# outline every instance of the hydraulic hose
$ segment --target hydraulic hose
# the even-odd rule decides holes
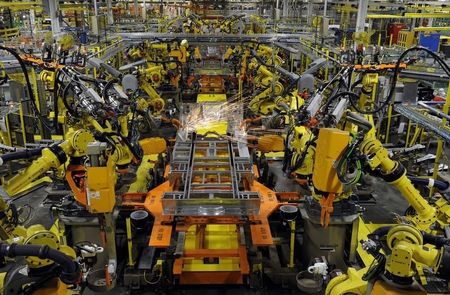
[[[60,251],[53,249],[46,245],[21,245],[13,243],[14,244],[5,244],[1,243],[0,246],[0,256],[14,257],[21,256],[31,256],[38,257],[41,259],[49,259],[53,261],[58,264],[61,268],[61,273],[59,277],[63,283],[68,284],[75,284],[79,282],[81,276],[79,265],[68,256]]]
[[[118,83],[119,81],[119,80],[115,78],[107,82],[103,90],[102,95],[103,99],[105,99],[105,101],[108,94],[109,89],[115,84],[113,83]]]
[[[362,175],[362,164],[360,160],[352,158],[354,152],[357,145],[358,145],[358,140],[346,148],[343,155],[338,162],[336,166],[337,177],[342,184],[346,186],[356,184],[360,179]],[[351,166],[354,170],[354,174],[356,174],[351,178],[347,178],[347,174],[342,170],[346,169],[348,171]]]
[[[378,228],[371,233],[370,232],[370,236],[373,236],[382,237],[386,235],[392,227],[393,226],[385,226]]]
[[[288,168],[288,174],[294,172],[302,166],[305,159],[308,153],[309,147],[314,144],[315,144],[315,138],[312,138],[306,143],[303,151],[297,160],[294,165]],[[290,163],[288,163],[288,166],[290,166]]]
[[[424,232],[422,232],[424,245],[425,244],[430,244],[434,245],[439,248],[440,248],[446,245],[446,246],[450,246],[450,239],[443,237],[445,236],[440,236],[434,235]]]
[[[78,115],[75,110],[71,107],[67,100],[68,91],[69,91],[71,85],[69,82],[64,88],[62,94],[62,100],[65,107],[71,116],[78,117]]]
[[[35,149],[27,149],[15,152],[8,153],[3,155],[0,155],[0,166],[10,161],[14,160],[23,159],[27,159],[32,157],[41,155],[42,149],[44,148],[37,148]]]
[[[441,192],[444,193],[450,192],[450,184],[447,182],[439,180],[435,180],[431,178],[423,178],[412,176],[408,176],[408,177],[413,184],[426,186],[435,188]]]

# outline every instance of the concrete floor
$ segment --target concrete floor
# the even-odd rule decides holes
[[[373,194],[376,204],[369,204],[366,201],[364,207],[365,211],[363,214],[365,220],[375,223],[388,223],[392,221],[396,214],[403,214],[408,206],[407,202],[396,188],[384,182],[383,180],[368,175],[364,177],[367,184],[367,189],[364,190]],[[297,191],[304,193],[305,191],[291,179],[286,177],[281,170],[282,165],[280,161],[273,161],[270,165],[272,171],[276,177],[276,183],[275,190],[280,192]]]

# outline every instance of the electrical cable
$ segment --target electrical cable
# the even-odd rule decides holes
[[[10,213],[9,220],[8,220],[10,224],[12,224],[15,228],[19,223],[19,216],[17,208],[15,204],[11,203],[9,203],[7,211],[8,210]]]
[[[18,223],[22,225],[28,222],[34,217],[34,213],[33,211],[34,209],[28,204],[24,204],[26,205],[21,206],[18,211],[19,214]],[[19,215],[23,214],[25,208],[28,208],[28,212],[26,216],[27,217],[22,217]]]
[[[355,151],[359,143],[359,138],[349,145],[347,149],[344,152],[343,156],[339,160],[336,166],[336,170],[337,176],[340,181],[343,185],[352,185],[357,183],[361,179],[362,173],[362,164],[360,159],[355,159],[351,157]],[[349,171],[352,166],[355,170],[354,174],[355,173],[354,177],[350,179],[346,177],[347,173],[343,170]]]
[[[383,254],[379,253],[377,253],[377,254],[369,267],[368,271],[361,278],[365,281],[371,281],[378,278],[384,271],[385,270],[386,258]]]
[[[350,103],[355,110],[362,114],[372,114],[377,113],[384,109],[384,108],[390,104],[394,97],[395,90],[398,78],[400,71],[400,65],[402,61],[410,52],[417,51],[424,51],[430,55],[436,60],[450,78],[450,68],[438,55],[427,48],[423,47],[413,47],[406,50],[401,54],[396,63],[393,74],[393,78],[392,78],[389,92],[387,96],[378,107],[373,110],[367,111],[361,110],[357,104],[354,100],[350,99]]]
[[[48,124],[45,117],[41,115],[36,103],[33,90],[31,84],[26,66],[19,54],[13,49],[7,47],[1,46],[0,45],[0,50],[4,50],[13,55],[16,60],[18,61],[25,78],[29,100],[30,101],[33,108],[35,114],[44,127],[48,130],[51,131],[52,129]]]
[[[67,84],[63,90],[62,96],[62,100],[65,107],[71,116],[72,116],[76,117],[77,115],[76,111],[73,109],[67,101],[67,97],[68,91],[71,85],[70,83],[68,84]]]
[[[102,92],[102,96],[105,101],[106,101],[106,98],[109,90],[114,83],[118,83],[119,81],[119,80],[115,78],[107,82]]]

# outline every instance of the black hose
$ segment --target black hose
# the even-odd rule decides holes
[[[445,192],[450,191],[450,184],[447,182],[439,180],[434,180],[431,182],[433,185],[431,186],[442,192]],[[409,180],[414,184],[419,185],[428,186],[430,185],[430,179],[428,178],[424,178],[412,176],[408,176]]]
[[[107,94],[111,86],[115,83],[119,82],[119,80],[114,78],[115,79],[113,79],[109,81],[108,81],[103,90],[102,96],[106,101]]]
[[[291,160],[293,152],[290,151],[289,146],[289,139],[292,133],[293,131],[294,133],[294,128],[292,127],[287,130],[286,138],[284,140],[284,151],[285,157],[283,157],[283,162],[282,171],[285,172],[286,172],[290,165]]]
[[[340,182],[345,186],[350,185],[354,185],[359,181],[362,176],[362,164],[360,159],[354,157],[355,150],[361,141],[357,138],[356,141],[352,142],[345,150],[342,157],[339,160],[336,166],[336,170],[337,176]],[[353,167],[355,176],[352,179],[347,177],[348,170],[349,172],[351,167],[352,169]],[[346,170],[344,173],[344,169]]]
[[[379,237],[377,238],[387,235],[387,234],[392,227],[393,226],[384,226],[374,230],[371,234],[370,232],[370,236]]]
[[[14,160],[23,159],[27,159],[32,158],[32,157],[41,155],[42,151],[43,148],[37,148],[35,149],[27,149],[15,152],[8,153],[0,156],[0,166],[10,161]]]
[[[351,85],[350,90],[353,91],[353,89],[363,81],[363,80],[364,79],[360,78],[357,80]]]
[[[422,232],[423,239],[423,243],[426,244],[430,244],[434,245],[438,248],[440,248],[444,246],[445,245],[450,246],[450,239],[443,237],[445,236],[440,236],[434,235],[424,232]]]
[[[281,95],[282,96],[286,96],[298,83],[298,81],[302,78],[300,77],[294,80],[292,80],[292,82],[286,87]]]
[[[373,114],[378,112],[384,109],[393,100],[396,86],[399,72],[400,72],[400,65],[402,61],[406,56],[409,53],[413,51],[424,51],[433,57],[439,64],[444,70],[449,77],[450,75],[450,67],[435,53],[428,49],[424,47],[413,47],[404,51],[400,56],[397,61],[394,69],[393,78],[392,78],[389,92],[385,100],[381,104],[380,106],[373,110],[368,111],[362,110],[357,106],[356,102],[350,99],[350,102],[353,108],[362,114]]]
[[[57,250],[53,249],[46,245],[21,245],[13,243],[14,244],[5,244],[1,243],[0,246],[0,256],[4,257],[31,256],[37,257],[41,259],[49,259],[60,265],[61,269],[61,273],[59,277],[63,283],[68,284],[75,284],[79,282],[80,278],[80,269],[78,264],[65,254]]]
[[[129,149],[135,158],[139,161],[142,159],[142,155],[138,154],[135,148],[132,144],[128,139],[128,138],[117,132],[104,132],[100,135],[103,136],[104,136],[104,138],[110,139],[110,142],[114,147],[115,143],[112,137],[112,136],[116,136],[120,138],[125,144]]]
[[[309,147],[314,144],[315,144],[316,138],[311,138],[305,145],[305,147],[303,151],[293,166],[289,167],[288,172],[288,174],[292,174],[290,173],[294,172],[302,166],[305,159],[309,151]],[[287,164],[290,165],[290,164],[291,163]]]
[[[78,117],[78,115],[76,112],[70,105],[67,101],[67,96],[69,88],[70,89],[71,83],[67,84],[63,90],[62,96],[62,100],[65,107],[69,113],[71,115],[74,117]]]
[[[8,52],[15,57],[16,60],[18,61],[25,78],[26,83],[27,87],[28,96],[35,113],[37,117],[44,127],[51,131],[50,127],[45,120],[46,118],[40,114],[38,107],[37,107],[35,99],[34,94],[28,74],[25,63],[24,62],[18,53],[13,49],[7,47],[1,46],[0,45],[0,49]]]
[[[446,238],[443,236],[439,236],[430,234],[422,231],[421,233],[423,237],[423,243],[426,244],[428,243],[434,245],[439,248],[444,246],[445,245],[450,245],[450,239]],[[370,233],[369,236],[371,239],[375,239],[377,240],[387,235],[390,230],[393,226],[383,226]]]
[[[339,84],[337,88],[338,89],[342,88],[341,84],[344,84],[345,88],[348,88],[347,82],[345,80],[343,76],[342,76],[338,79],[334,79],[337,77],[335,76],[334,78],[325,84],[322,85],[319,90],[322,91],[323,91],[332,85],[333,85],[337,82],[339,82]],[[337,74],[340,75],[342,74]]]

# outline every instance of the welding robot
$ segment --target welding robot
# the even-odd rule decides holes
[[[356,147],[365,156],[370,170],[374,171],[387,182],[396,187],[415,210],[415,214],[405,216],[403,219],[406,224],[396,224],[379,228],[369,233],[364,233],[358,228],[358,236],[361,240],[357,250],[361,257],[367,256],[362,251],[369,253],[373,259],[362,258],[366,262],[365,267],[358,270],[349,267],[346,274],[340,275],[330,281],[327,287],[326,294],[343,294],[347,293],[366,294],[383,294],[387,292],[391,294],[427,294],[422,286],[427,285],[426,276],[423,271],[424,267],[429,268],[432,273],[445,280],[449,279],[448,261],[450,253],[450,240],[441,236],[448,223],[450,210],[450,206],[444,197],[438,198],[436,202],[431,205],[423,198],[407,176],[405,170],[401,164],[390,159],[388,152],[374,135],[373,130],[373,125],[363,117],[354,113],[350,113],[346,116],[363,130],[359,133],[359,139],[355,139],[348,146],[336,166],[337,173],[343,173],[339,170],[345,165],[340,162],[349,161],[352,152]],[[414,277],[420,273],[419,283]]]
[[[119,113],[118,117],[110,118],[109,107],[115,107],[110,96],[104,100],[91,88],[85,89],[81,82],[73,85],[72,94],[63,98],[68,108],[70,119],[75,122],[73,127],[66,133],[66,140],[32,154],[39,157],[26,168],[7,181],[3,186],[6,192],[13,196],[21,192],[42,175],[51,169],[56,169],[64,165],[65,169],[65,179],[73,194],[73,198],[64,198],[58,203],[53,206],[54,218],[58,220],[59,235],[65,236],[72,246],[78,247],[81,241],[92,241],[87,245],[82,246],[97,249],[96,244],[101,244],[105,250],[98,256],[99,260],[92,264],[93,271],[89,271],[85,280],[91,289],[113,288],[115,280],[115,272],[117,267],[113,210],[116,204],[116,194],[115,187],[119,176],[127,172],[127,167],[133,161],[140,156],[135,154],[136,148],[127,140],[135,137],[128,137],[128,122],[121,122],[120,117],[128,117],[127,113]],[[13,160],[24,156],[25,152],[18,152],[22,154],[9,154],[2,156],[3,162]],[[127,110],[123,105],[116,111]],[[103,106],[104,101],[109,101],[108,105]],[[91,233],[90,238],[84,235]],[[93,223],[86,223],[86,219]]]
[[[374,93],[379,76],[375,73],[369,73],[364,76],[362,94],[350,96],[344,92],[332,96],[326,104],[322,105],[323,98],[316,93],[299,111],[297,117],[300,126],[293,126],[289,146],[292,151],[288,173],[294,172],[299,179],[305,179],[304,184],[309,184],[312,196],[307,196],[300,210],[305,229],[302,252],[305,258],[303,263],[308,264],[311,257],[325,257],[328,264],[343,269],[347,269],[347,258],[354,262],[356,255],[361,255],[364,265],[370,265],[373,261],[373,257],[362,250],[362,245],[348,251],[345,242],[342,238],[352,233],[352,242],[358,235],[361,239],[370,233],[359,216],[360,208],[352,199],[354,195],[352,188],[358,183],[361,178],[364,166],[372,167],[367,171],[384,171],[386,181],[396,186],[414,208],[419,208],[415,215],[405,217],[409,222],[421,230],[436,234],[442,232],[448,222],[448,204],[444,198],[439,198],[432,207],[412,185],[401,165],[389,159],[387,151],[375,137],[375,131],[372,127],[371,116],[362,117],[346,111],[351,102],[357,96],[360,109],[367,110],[374,102]],[[351,122],[364,132],[352,139],[350,132],[330,127],[343,126],[341,118],[345,118],[344,122]],[[335,105],[333,110],[328,111],[332,101]],[[339,97],[344,98],[336,102]]]

